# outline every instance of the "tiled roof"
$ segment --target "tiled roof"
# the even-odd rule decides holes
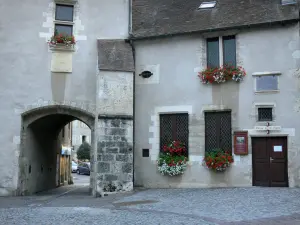
[[[133,0],[132,5],[132,37],[136,38],[167,35],[201,31],[205,31],[232,28],[256,25],[269,24],[279,22],[295,21],[299,19],[299,9],[298,4],[281,5],[281,0],[217,0],[216,6],[211,9],[205,9],[197,10],[202,2],[206,2],[211,0]]]

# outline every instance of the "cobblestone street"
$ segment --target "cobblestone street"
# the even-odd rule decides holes
[[[25,225],[38,224],[49,225],[72,224],[192,224],[215,225],[274,224],[295,225],[300,224],[300,189],[272,188],[231,188],[209,189],[163,189],[137,190],[133,193],[112,195],[102,198],[94,198],[87,195],[88,186],[75,186],[64,187],[29,197],[13,197],[0,199],[0,224],[20,224]]]

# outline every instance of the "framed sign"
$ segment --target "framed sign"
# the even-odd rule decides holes
[[[234,154],[239,155],[247,155],[248,153],[248,132],[246,131],[238,131],[234,132]]]

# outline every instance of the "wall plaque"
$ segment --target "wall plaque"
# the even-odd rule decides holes
[[[246,131],[238,131],[234,132],[234,154],[239,155],[247,155],[248,153],[248,132]]]
[[[57,52],[53,52],[52,55],[51,68],[51,72],[68,72],[68,73],[72,72],[72,52],[66,52],[61,51]]]

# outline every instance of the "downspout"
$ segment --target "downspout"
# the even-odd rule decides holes
[[[132,32],[132,0],[129,0],[129,12],[128,10],[129,14],[128,28],[129,38],[131,36]]]
[[[135,48],[132,40],[129,41],[131,42],[129,42],[132,48],[133,59],[134,63],[133,82],[133,184],[134,186],[135,174],[135,73],[135,66],[136,68],[135,61]]]
[[[133,185],[134,187],[135,173],[135,66],[136,68],[135,59],[135,50],[133,42],[130,38],[132,34],[132,0],[129,0],[129,25],[128,29],[129,33],[129,40],[127,40],[129,43],[132,49],[133,61],[134,65],[133,78]]]
[[[128,33],[129,39],[125,41],[128,42],[130,45],[132,50],[133,64],[134,69],[133,74],[133,102],[132,106],[133,108],[132,123],[133,129],[132,136],[133,134],[132,141],[132,147],[133,151],[132,158],[132,164],[133,169],[132,173],[132,177],[133,187],[134,185],[134,173],[135,169],[134,168],[135,156],[134,151],[135,153],[135,50],[133,42],[130,38],[132,35],[132,0],[129,0],[128,17],[129,15],[128,22]]]

